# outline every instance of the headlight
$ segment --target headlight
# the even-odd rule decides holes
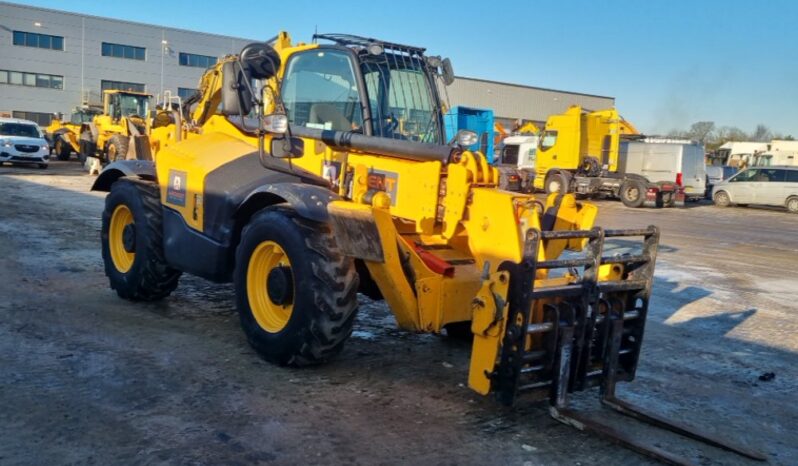
[[[49,150],[49,146],[47,144],[43,144],[41,147],[42,150],[47,151]]]
[[[13,144],[11,140],[3,140],[2,142],[2,146],[5,147],[11,147]]]

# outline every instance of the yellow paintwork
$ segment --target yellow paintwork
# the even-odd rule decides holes
[[[412,331],[440,332],[447,323],[470,321],[477,336],[473,347],[469,385],[482,394],[490,390],[490,381],[483,375],[494,370],[506,322],[507,274],[498,270],[503,262],[521,262],[524,240],[529,229],[539,230],[541,202],[530,195],[498,190],[498,172],[481,153],[465,151],[447,165],[436,161],[423,162],[354,151],[342,152],[333,150],[321,141],[304,139],[304,155],[291,160],[292,165],[323,177],[325,165],[334,162],[341,163],[337,179],[332,180],[333,189],[343,198],[328,205],[330,214],[345,221],[367,224],[378,233],[382,260],[351,254],[364,262],[395,316],[399,326]],[[222,62],[206,72],[201,81],[203,95],[198,108],[208,103],[212,113],[207,115],[195,108],[187,125],[193,134],[179,142],[162,143],[169,135],[153,137],[152,144],[159,144],[156,168],[164,204],[180,213],[191,228],[203,232],[203,193],[209,190],[222,193],[224,186],[205,186],[206,174],[257,149],[258,141],[254,135],[243,132],[215,111],[220,101]],[[590,204],[576,202],[572,195],[565,195],[558,211],[555,229],[591,229],[598,210]],[[170,204],[166,198],[171,171],[183,172],[186,194],[185,206]],[[554,259],[565,249],[582,249],[582,241],[561,241],[542,242],[538,254],[540,260]],[[315,48],[315,44],[292,45],[287,34],[281,32],[275,44],[283,64],[279,79],[291,54]],[[386,173],[383,192],[369,196],[369,174]],[[536,276],[536,286],[549,286],[574,280],[570,275],[550,279],[543,271]],[[446,274],[434,268],[448,261],[455,261]],[[266,91],[264,113],[276,110]],[[265,83],[277,90],[277,79]],[[253,276],[253,287],[264,280]],[[542,303],[538,302],[533,312],[541,312]],[[412,281],[405,273],[412,269]],[[264,144],[268,151],[270,135]]]
[[[269,272],[276,267],[291,267],[291,262],[282,247],[274,241],[264,241],[257,246],[250,257],[247,269],[247,299],[253,315],[261,328],[271,333],[276,333],[284,329],[288,323],[293,311],[293,301],[284,305],[280,305],[273,302],[268,295],[267,289]],[[292,296],[296,295],[294,290]]]
[[[620,142],[620,136],[626,134],[639,134],[635,127],[620,116],[616,109],[609,109],[590,112],[584,112],[581,106],[573,105],[563,113],[549,117],[544,128],[545,134],[557,133],[555,145],[547,148],[543,147],[543,137],[537,152],[534,188],[543,189],[546,176],[551,169],[559,169],[571,171],[577,170],[588,156],[593,157],[602,165],[606,162],[608,172],[617,172]]]
[[[124,204],[120,204],[113,211],[109,227],[109,250],[114,267],[121,273],[127,273],[132,266],[135,259],[135,253],[126,251],[124,246],[123,235],[126,226],[134,223],[133,215],[129,208]]]

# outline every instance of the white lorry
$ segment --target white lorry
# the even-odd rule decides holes
[[[717,150],[709,164],[713,165],[728,166],[737,168],[741,168],[752,163],[753,157],[757,154],[765,152],[769,150],[769,144],[764,142],[747,142],[739,141],[737,142],[727,142],[720,146]]]
[[[497,160],[497,167],[500,172],[500,188],[511,191],[520,192],[529,192],[533,191],[532,182],[535,176],[535,163],[539,137],[535,135],[513,135],[503,139]]]
[[[768,151],[754,155],[751,166],[798,166],[798,141],[780,140],[774,140],[770,143]]]

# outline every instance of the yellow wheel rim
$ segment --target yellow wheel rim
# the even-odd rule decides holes
[[[264,241],[257,246],[250,257],[247,272],[247,293],[249,306],[258,324],[265,330],[271,333],[279,332],[287,325],[293,310],[293,299],[283,304],[276,304],[268,294],[269,276],[273,269],[280,267],[290,268],[291,264],[283,248],[274,241]],[[291,296],[295,296],[294,290],[290,290]]]
[[[112,162],[116,160],[116,148],[112,143],[108,148],[107,153],[108,157],[107,157],[109,162]]]
[[[115,267],[119,272],[124,273],[128,272],[132,267],[135,257],[135,253],[126,251],[124,240],[124,231],[127,226],[134,224],[133,214],[126,205],[120,204],[114,210],[111,217],[108,242],[112,261]]]

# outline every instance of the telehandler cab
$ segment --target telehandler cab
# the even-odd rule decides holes
[[[184,108],[180,139],[160,146],[154,161],[118,161],[105,167],[92,189],[109,192],[102,218],[102,255],[111,286],[123,299],[155,301],[171,294],[183,272],[219,282],[233,282],[242,327],[251,345],[266,359],[281,365],[300,366],[325,362],[339,353],[352,330],[359,291],[385,299],[401,328],[417,332],[438,332],[465,324],[474,332],[468,386],[482,394],[493,393],[508,406],[527,391],[550,398],[552,415],[560,421],[597,431],[646,454],[668,461],[684,460],[567,409],[568,393],[600,386],[604,404],[640,417],[643,411],[614,398],[615,383],[635,377],[650,298],[659,233],[655,227],[633,230],[604,230],[594,226],[596,206],[576,201],[572,195],[552,195],[545,199],[498,190],[498,173],[481,153],[464,150],[458,143],[474,135],[460,134],[455,141],[444,140],[442,105],[436,81],[450,84],[453,76],[449,60],[425,55],[422,48],[342,34],[315,35],[313,43],[293,44],[285,32],[268,43],[249,44],[238,56],[224,58],[202,78],[201,94]],[[605,257],[602,247],[607,238],[640,238],[638,254]],[[703,437],[706,441],[756,458],[759,454]],[[665,425],[686,435],[700,436],[670,423]]]

